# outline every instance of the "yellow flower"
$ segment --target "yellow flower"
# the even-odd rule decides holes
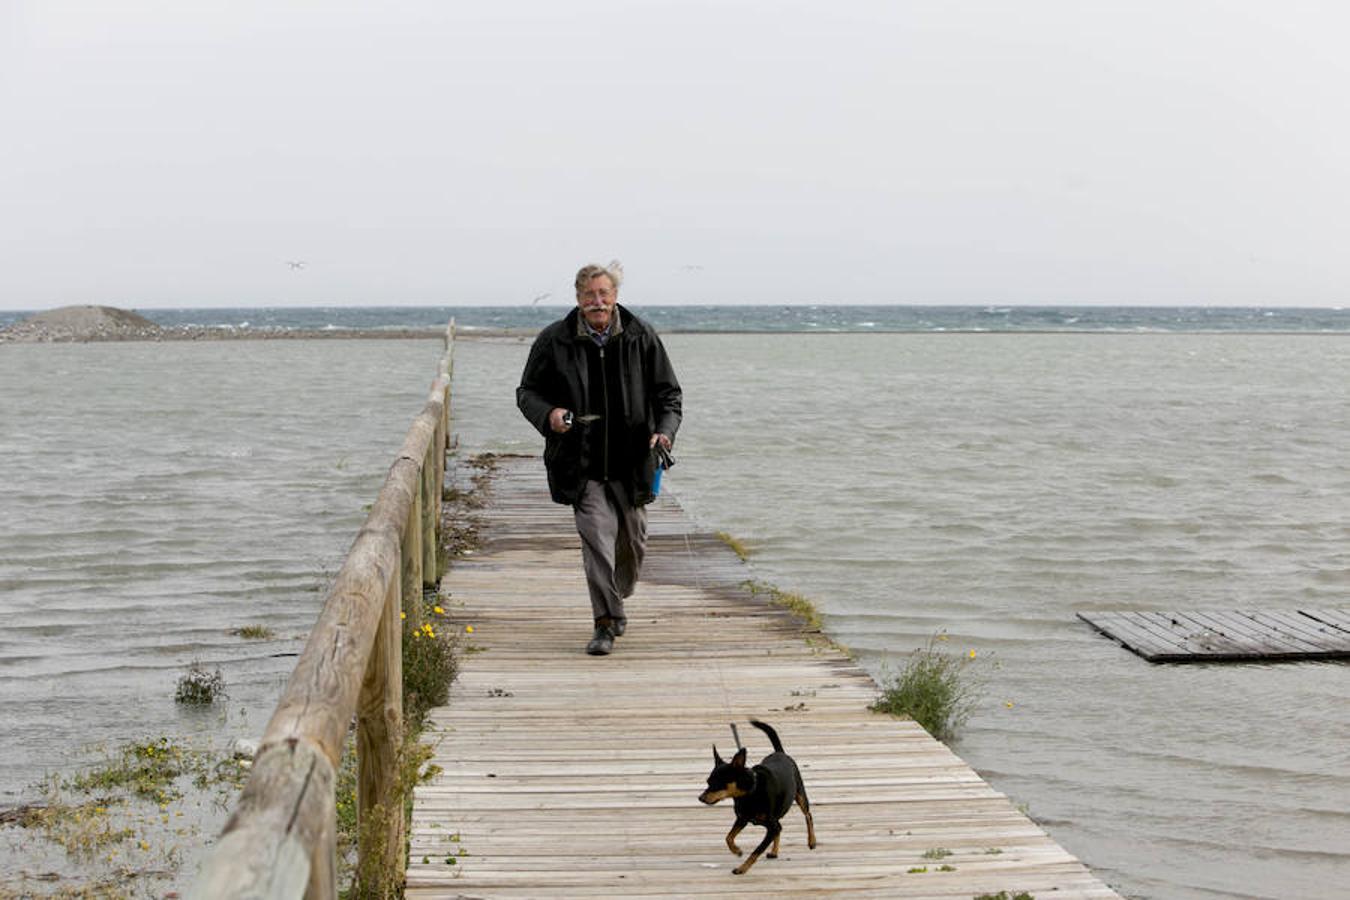
[[[436,614],[440,615],[444,615],[444,609],[439,606],[434,606],[433,609]]]
[[[400,612],[400,619],[402,620],[406,620],[407,616],[406,617],[406,612]]]
[[[474,627],[471,625],[465,625],[465,632],[469,634],[474,633]]]
[[[1005,707],[1009,709],[1014,708],[1014,702],[1010,700],[1005,701]]]
[[[975,659],[977,655],[976,650],[972,649],[968,651],[968,657],[971,659]]]

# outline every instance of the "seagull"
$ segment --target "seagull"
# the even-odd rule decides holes
[[[541,301],[550,297],[552,292],[546,292],[535,296],[531,302],[531,306],[537,306]]]
[[[286,263],[292,270],[297,270],[305,268],[307,264],[306,261],[300,260],[287,260]]]

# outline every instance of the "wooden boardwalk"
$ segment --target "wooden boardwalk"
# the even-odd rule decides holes
[[[1079,613],[1079,618],[1150,662],[1292,661],[1305,660],[1350,659],[1350,609],[1321,610],[1215,611]]]
[[[441,586],[454,626],[474,628],[448,707],[433,712],[428,733],[443,773],[416,792],[407,880],[408,897],[713,897],[742,895],[958,898],[1025,890],[1041,900],[1118,896],[947,749],[914,724],[867,711],[876,691],[871,678],[820,636],[803,635],[795,620],[743,587],[749,569],[715,537],[696,532],[676,503],[665,497],[652,507],[650,557],[636,595],[628,602],[629,630],[610,657],[588,658],[589,608],[570,511],[549,502],[539,459],[502,459],[483,518],[485,544],[476,555],[456,561]],[[795,808],[784,821],[781,858],[763,858],[743,877],[730,874],[737,861],[722,843],[734,817],[729,802],[707,808],[696,801],[711,766],[713,741],[726,757],[735,748],[727,724],[735,720],[755,762],[770,749],[764,735],[745,724],[751,716],[771,723],[799,763],[810,795],[819,845],[808,851],[803,818]],[[747,853],[764,833],[753,825],[738,840]]]

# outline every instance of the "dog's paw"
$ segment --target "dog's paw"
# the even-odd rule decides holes
[[[732,874],[736,875],[740,875],[744,874],[747,868],[746,866],[738,866],[732,870]]]
[[[768,852],[764,855],[769,859],[774,859],[778,858],[778,854],[775,852]]]

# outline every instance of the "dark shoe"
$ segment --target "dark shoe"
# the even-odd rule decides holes
[[[590,655],[607,655],[612,652],[615,634],[611,626],[597,624],[592,638],[586,646],[586,653]]]
[[[611,626],[611,630],[615,638],[622,637],[626,630],[626,620],[614,620]]]

